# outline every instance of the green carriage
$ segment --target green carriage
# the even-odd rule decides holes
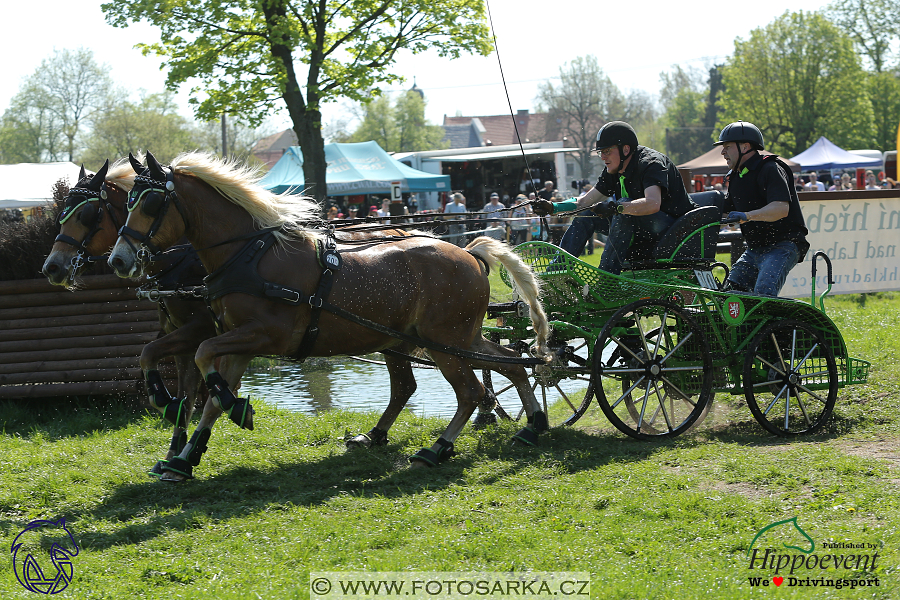
[[[567,378],[583,379],[588,385],[583,400],[574,403],[563,393],[567,407],[561,423],[572,424],[582,416],[595,396],[606,417],[621,431],[640,440],[675,436],[687,431],[705,418],[715,393],[743,394],[757,422],[776,436],[814,432],[830,419],[839,387],[867,381],[869,362],[851,357],[839,330],[824,311],[824,292],[817,300],[813,286],[811,302],[721,290],[712,272],[726,265],[714,262],[720,213],[711,206],[676,226],[657,244],[649,260],[632,261],[620,277],[604,272],[549,244],[534,241],[516,247],[516,251],[534,270],[543,285],[542,303],[553,327],[553,361],[533,368],[534,385],[545,393]],[[528,354],[532,334],[526,312],[513,304],[493,305],[488,315],[497,318],[497,326],[484,326],[485,335]],[[505,389],[495,389],[489,373],[485,372],[485,383],[503,406]]]

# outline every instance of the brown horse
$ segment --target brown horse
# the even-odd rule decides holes
[[[166,248],[184,235],[196,247],[209,275],[210,303],[225,333],[201,343],[195,358],[213,397],[183,452],[165,466],[167,480],[187,479],[199,463],[214,424],[223,409],[239,427],[253,426],[253,410],[245,399],[235,397],[231,391],[254,355],[327,356],[394,350],[410,352],[423,340],[432,345],[431,356],[457,395],[458,409],[440,440],[410,458],[417,463],[433,465],[453,454],[453,443],[486,392],[472,367],[496,370],[515,383],[530,421],[528,439],[547,425],[521,364],[485,361],[483,355],[510,358],[517,354],[483,338],[480,329],[489,301],[488,266],[502,263],[530,307],[539,353],[544,353],[549,327],[538,297],[538,285],[529,267],[499,241],[479,237],[464,250],[426,234],[355,240],[310,227],[319,222],[320,206],[302,196],[275,195],[256,185],[258,174],[202,153],[182,154],[166,169],[147,154],[148,169],[137,177],[129,198],[130,214],[108,262],[120,276],[140,276],[146,249]],[[372,431],[355,439],[362,445],[385,444],[387,432],[416,387],[409,359],[387,352],[385,357],[391,380],[390,404]],[[346,315],[315,309],[324,299]],[[375,324],[376,330],[345,318],[347,313]],[[481,354],[461,358],[447,347]],[[229,358],[219,374],[215,367],[216,357]],[[393,337],[378,327],[391,329],[406,338]]]
[[[108,162],[94,175],[87,175],[82,167],[78,183],[68,193],[64,209],[59,218],[60,232],[43,267],[43,272],[52,284],[77,290],[77,277],[83,265],[108,253],[116,241],[119,228],[125,224],[127,196],[134,183],[135,168],[145,169],[140,163],[123,159],[110,166]],[[206,394],[199,371],[193,361],[193,356],[202,341],[215,335],[214,322],[202,299],[192,300],[185,297],[169,296],[159,298],[159,317],[162,336],[144,346],[140,359],[140,364],[151,386],[158,377],[157,365],[165,356],[175,356],[179,395],[173,399],[163,390],[149,395],[151,405],[175,426],[172,440],[165,459],[152,468],[150,475],[160,475],[162,463],[181,452],[187,440],[187,427],[196,403],[205,400]],[[200,285],[206,273],[190,247],[156,257],[147,270],[147,274],[158,279],[162,288],[171,278],[175,284]]]

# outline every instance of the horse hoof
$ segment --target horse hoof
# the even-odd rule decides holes
[[[536,432],[529,427],[525,427],[519,431],[512,437],[512,444],[521,443],[528,446],[537,446],[539,440]]]
[[[164,472],[163,468],[167,461],[160,458],[156,463],[147,473],[148,476],[156,478],[160,478]]]
[[[367,433],[357,435],[345,441],[345,444],[348,450],[356,448],[370,448],[374,446],[383,446],[388,444],[387,432],[379,429],[375,427]]]
[[[170,472],[164,472],[158,479],[158,481],[166,483],[172,483],[174,484],[183,483],[189,479],[181,475],[176,473]]]
[[[478,430],[483,429],[488,426],[496,424],[497,420],[495,415],[490,412],[479,412],[476,416],[472,423],[473,430]]]

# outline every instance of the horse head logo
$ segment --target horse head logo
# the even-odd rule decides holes
[[[71,581],[74,573],[72,558],[78,555],[79,549],[73,536],[66,526],[64,517],[58,521],[34,520],[13,541],[11,549],[16,577],[21,584],[30,591],[45,594],[56,594],[65,589]],[[42,568],[38,558],[49,554],[54,568]]]
[[[809,550],[795,545],[789,545],[783,542],[782,545],[788,549],[794,549],[807,554],[811,554],[815,548],[815,542],[797,523],[797,516],[780,521],[774,522],[760,530],[751,543],[746,554],[749,556],[757,540],[766,532],[774,528],[784,525],[782,533],[787,534],[792,534],[795,529],[805,540],[809,542]]]

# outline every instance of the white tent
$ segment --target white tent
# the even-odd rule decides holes
[[[18,208],[25,209],[46,204],[52,201],[53,185],[61,179],[67,181],[69,185],[73,186],[77,183],[80,167],[70,162],[54,162],[52,163],[23,163],[8,165],[0,165],[0,209]]]

